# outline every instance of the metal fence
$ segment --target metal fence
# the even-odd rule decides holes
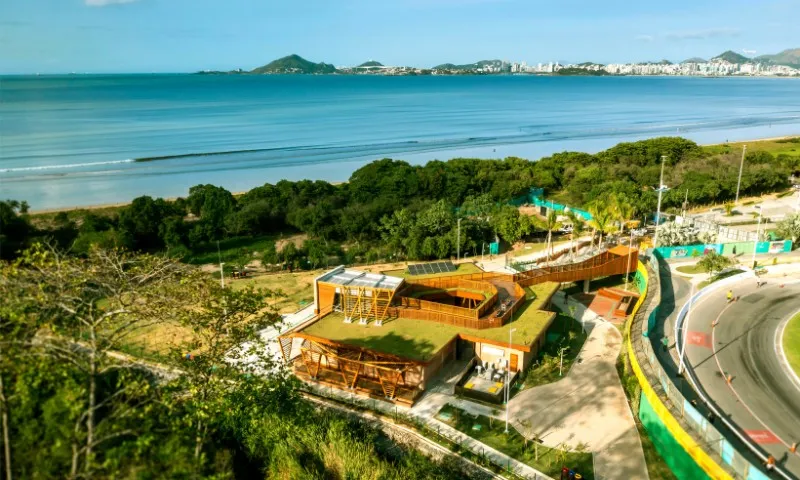
[[[686,432],[691,434],[697,444],[706,452],[713,455],[718,464],[724,467],[735,478],[750,480],[765,480],[769,478],[762,470],[760,465],[751,463],[748,459],[751,455],[742,453],[730,442],[716,425],[709,420],[708,413],[704,414],[697,407],[696,393],[690,384],[682,378],[669,374],[660,363],[653,348],[652,342],[647,337],[649,332],[656,324],[661,297],[660,288],[656,288],[651,294],[650,304],[655,301],[656,306],[648,316],[648,322],[640,322],[642,335],[633,335],[634,350],[638,352],[637,357],[646,359],[649,370],[646,374],[649,378],[652,387],[659,396],[667,398],[666,406],[681,425],[690,429]],[[660,262],[656,255],[650,255],[649,264],[656,274],[651,276],[655,283],[660,267]],[[721,281],[700,291],[698,295],[704,291],[716,290],[725,286],[729,282]],[[728,435],[735,430],[736,426],[728,426]],[[717,411],[716,417],[721,418],[724,424],[728,422]]]

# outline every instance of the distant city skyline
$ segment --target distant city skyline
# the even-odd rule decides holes
[[[800,33],[793,24],[800,0],[767,0],[760,2],[741,0],[695,2],[680,0],[666,3],[576,0],[543,3],[520,0],[389,0],[380,3],[367,0],[299,0],[291,2],[244,0],[209,2],[186,0],[7,0],[0,3],[0,73],[58,73],[187,72],[209,69],[250,69],[294,52],[312,61],[354,66],[371,59],[390,65],[410,65],[428,67],[447,62],[461,64],[490,59],[570,64],[579,62],[622,63],[667,60],[678,62],[691,57],[709,58],[729,49],[747,56],[777,53],[784,49],[800,47]]]

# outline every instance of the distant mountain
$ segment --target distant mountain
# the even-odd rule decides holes
[[[707,63],[707,60],[704,59],[699,57],[692,57],[680,63]]]
[[[275,60],[266,65],[254,69],[249,73],[258,74],[325,74],[336,73],[336,68],[331,64],[311,62],[295,54],[294,54]]]
[[[370,60],[359,65],[359,67],[380,67],[385,66],[381,63],[376,61]]]
[[[475,63],[462,65],[458,65],[450,63],[447,63],[435,66],[434,69],[449,70],[471,70],[478,69],[482,68],[486,66],[498,67],[502,67],[503,61],[499,60],[482,60]]]
[[[751,59],[735,52],[728,50],[717,56],[712,58],[710,62],[721,62],[725,61],[734,64],[742,64],[747,63],[752,61]]]
[[[773,55],[762,55],[753,59],[757,61],[779,65],[784,65],[797,68],[800,67],[800,48],[796,48],[794,49],[788,49]]]

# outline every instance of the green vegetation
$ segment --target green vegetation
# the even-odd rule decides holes
[[[313,283],[315,278],[323,273],[323,270],[314,270],[291,273],[277,273],[226,281],[230,288],[239,290],[252,287],[275,292],[281,295],[269,299],[269,303],[278,313],[293,313],[313,303]]]
[[[3,333],[3,347],[0,351],[0,409],[4,414],[2,442],[12,454],[3,456],[3,469],[15,478],[59,479],[64,478],[259,478],[444,479],[465,477],[451,462],[437,462],[392,441],[376,428],[328,410],[321,411],[301,396],[298,381],[276,365],[257,333],[280,319],[265,306],[269,295],[257,291],[224,289],[198,269],[158,256],[139,256],[113,250],[93,250],[83,259],[38,245],[22,254],[17,263],[0,262],[0,329]],[[117,349],[128,332],[170,320],[192,332],[160,365],[121,356]],[[183,352],[194,352],[192,359],[184,359]],[[253,347],[242,350],[237,347],[245,343]],[[247,358],[248,363],[228,361]]]
[[[418,280],[468,274],[482,273],[483,271],[473,263],[462,263],[456,265],[456,270],[452,272],[438,273],[433,274],[413,275],[409,275],[407,268],[382,271],[381,273],[385,275]]]
[[[717,56],[712,58],[711,61],[715,60],[724,61],[735,64],[742,64],[751,61],[751,59],[740,54],[732,51],[728,50]]]
[[[295,54],[293,54],[273,61],[266,65],[254,69],[249,73],[258,74],[326,74],[335,73],[336,69],[333,65],[322,63],[317,63],[311,62]]]
[[[547,337],[558,336],[557,340],[549,338],[544,347],[540,350],[534,363],[522,374],[523,389],[529,388],[557,381],[565,376],[579,354],[588,335],[584,332],[580,323],[564,313],[558,313],[555,319],[547,331]],[[559,375],[561,357],[560,352],[564,348],[562,375]]]
[[[603,69],[591,70],[583,68],[571,67],[562,68],[555,72],[556,75],[569,76],[606,76],[611,74],[607,70]]]
[[[529,345],[547,329],[555,317],[555,313],[538,310],[543,302],[553,294],[558,287],[556,283],[548,282],[537,286],[537,296],[535,300],[527,301],[513,317],[512,321],[498,328],[482,329],[464,328],[430,321],[399,318],[384,321],[382,326],[376,326],[373,321],[364,326],[355,321],[351,323],[344,323],[344,315],[339,312],[330,313],[304,329],[304,333],[315,336],[396,355],[413,360],[427,361],[457,335],[463,334],[496,342],[508,342],[510,328],[516,328],[513,337],[513,343],[519,345]]]
[[[696,263],[692,265],[685,265],[677,267],[676,270],[681,273],[688,274],[693,274],[691,275],[707,272],[702,266]]]
[[[116,246],[147,252],[163,252],[193,262],[215,263],[216,241],[233,243],[226,257],[237,263],[256,258],[272,268],[313,269],[328,265],[450,258],[458,251],[473,258],[498,235],[505,244],[513,244],[547,228],[506,203],[528,193],[532,186],[545,188],[546,194],[577,207],[612,212],[590,226],[604,237],[613,231],[623,213],[615,205],[634,205],[633,219],[656,210],[656,193],[650,188],[658,183],[661,155],[667,156],[668,167],[665,182],[674,188],[665,194],[662,207],[668,212],[681,206],[688,189],[688,202],[693,205],[723,202],[734,197],[741,151],[726,145],[708,150],[682,138],[658,138],[634,143],[623,143],[594,155],[572,152],[559,153],[534,162],[516,158],[501,160],[455,159],[447,162],[435,161],[419,166],[388,159],[375,161],[355,171],[347,182],[339,185],[318,181],[281,182],[263,185],[238,196],[213,185],[192,186],[186,198],[169,201],[140,196],[129,205],[113,209],[52,213],[35,217],[6,202],[0,210],[1,257],[13,258],[20,249],[41,238],[51,238],[58,246],[84,256],[91,245]],[[742,178],[742,195],[749,196],[788,189],[788,174],[800,165],[800,156],[768,152],[751,145]],[[304,235],[304,242],[273,245],[269,240],[284,235]],[[795,143],[781,143],[783,149],[797,148]],[[461,217],[461,236],[456,232]],[[259,239],[250,246],[248,238]]]
[[[517,431],[522,425],[514,425],[506,435],[504,423],[499,420],[494,420],[482,415],[473,415],[447,403],[437,414],[437,419],[519,461],[525,463],[554,478],[559,478],[562,465],[573,469],[589,480],[594,478],[592,453],[583,451],[569,451],[547,447],[528,439]]]
[[[736,269],[732,269],[718,274],[713,276],[708,280],[706,280],[697,285],[697,289],[699,290],[717,281],[743,272],[743,270]]]
[[[791,319],[786,326],[783,334],[782,343],[784,352],[791,367],[798,376],[800,376],[800,313]]]
[[[755,141],[749,142],[737,142],[714,145],[702,147],[705,151],[714,155],[725,155],[738,153],[740,159],[743,146],[746,144],[748,148],[747,160],[752,160],[757,157],[756,152],[766,152],[776,157],[781,155],[794,156],[800,156],[800,137],[780,139]],[[755,157],[749,157],[752,153]]]
[[[734,263],[732,258],[719,254],[713,251],[710,251],[704,255],[702,259],[697,262],[696,267],[709,274],[709,278],[713,276],[714,272],[720,272]],[[711,282],[718,280],[717,278]]]

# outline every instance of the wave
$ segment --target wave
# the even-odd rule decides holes
[[[610,137],[630,138],[659,135],[683,135],[694,132],[797,123],[800,119],[800,112],[790,111],[779,114],[767,114],[682,122],[641,122],[613,127],[604,126],[560,129],[551,125],[525,125],[514,128],[520,133],[491,136],[472,136],[417,140],[408,140],[355,144],[340,143],[261,148],[231,149],[215,151],[182,153],[167,155],[141,157],[123,160],[0,169],[0,173],[32,172],[28,175],[12,176],[6,180],[22,181],[39,178],[48,177],[125,174],[130,175],[170,174],[187,172],[214,171],[218,169],[242,170],[250,168],[295,166],[434,152],[452,152],[456,155],[464,155],[463,149],[544,142],[548,143]],[[125,163],[148,163],[152,165],[144,169],[127,168],[123,169],[93,168]]]
[[[126,159],[124,160],[105,161],[57,165],[50,165],[26,167],[21,167],[0,169],[0,172],[7,173],[29,171],[43,171],[61,169],[69,169],[107,165],[129,163],[133,163],[136,159]]]

